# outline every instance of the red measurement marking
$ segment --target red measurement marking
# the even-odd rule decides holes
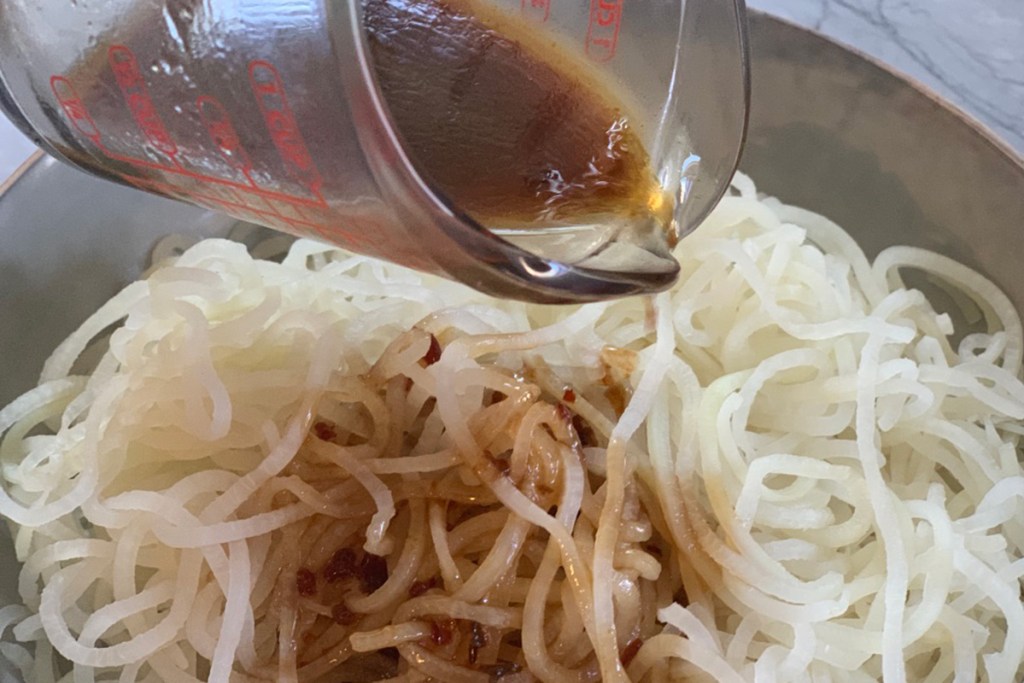
[[[202,121],[211,139],[226,162],[234,168],[247,174],[252,168],[252,161],[242,144],[239,136],[228,113],[221,103],[213,97],[204,95],[198,99],[196,104]]]
[[[243,147],[240,138],[226,109],[215,97],[204,95],[197,99],[196,105],[205,128],[224,160],[235,169],[242,173],[253,188],[259,190],[258,186],[252,175],[253,164],[247,150]],[[260,202],[275,215],[287,220],[274,203],[264,196],[260,196]],[[301,218],[302,212],[297,207],[293,209]],[[231,187],[231,192],[238,198],[237,190]]]
[[[282,159],[291,174],[315,195],[319,197],[323,182],[302,135],[286,94],[283,82],[275,67],[270,63],[258,60],[250,63],[249,68],[250,83],[257,100],[267,127]]]
[[[178,154],[177,146],[171,137],[158,113],[134,54],[130,49],[124,46],[112,46],[108,52],[109,61],[119,87],[136,123],[151,145],[161,152],[173,158]]]
[[[622,18],[624,0],[591,0],[590,18],[586,42],[586,53],[593,61],[602,62],[609,61],[615,56]]]
[[[101,134],[85,105],[83,101],[78,95],[71,83],[66,78],[59,76],[53,76],[50,81],[53,93],[70,121],[76,130],[87,138],[98,144],[101,138]]]
[[[136,187],[165,195],[185,199],[193,203],[229,213],[243,219],[263,224],[276,225],[290,231],[299,231],[305,234],[314,234],[328,240],[333,233],[326,227],[316,222],[288,218],[281,216],[278,212],[256,207],[230,189],[219,193],[214,186],[187,187],[166,182],[153,178],[137,178],[130,181]]]
[[[168,175],[185,177],[211,186],[232,188],[248,192],[255,192],[264,197],[288,203],[297,208],[303,206],[314,208],[324,208],[323,201],[319,199],[315,200],[294,195],[260,188],[255,188],[249,184],[244,184],[218,177],[200,174],[177,167],[170,166],[118,153],[101,146],[101,151],[111,158],[144,169],[160,171]]]
[[[549,19],[552,0],[521,0],[521,12],[523,16],[532,21],[539,23],[544,23]]]
[[[254,62],[249,75],[266,122],[279,152],[293,174],[300,178],[316,197],[309,198],[259,187],[251,175],[252,162],[225,108],[214,97],[200,97],[196,103],[203,124],[219,152],[232,167],[245,175],[247,183],[199,173],[182,167],[176,159],[178,149],[156,111],[134,55],[126,48],[116,46],[109,51],[110,62],[123,96],[140,128],[153,146],[171,157],[172,164],[125,154],[106,147],[98,127],[68,79],[55,74],[51,79],[51,89],[71,124],[102,153],[110,158],[133,166],[139,174],[119,173],[125,182],[145,191],[183,199],[248,220],[297,234],[317,237],[368,254],[393,258],[401,251],[402,261],[427,270],[433,266],[417,253],[388,242],[385,226],[378,217],[367,215],[335,215],[320,194],[322,180],[299,131],[279,78],[272,66],[263,62]]]

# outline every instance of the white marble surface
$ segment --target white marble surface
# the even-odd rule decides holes
[[[752,7],[771,12],[818,30],[892,65],[936,90],[979,119],[1024,155],[1024,0],[747,0]],[[0,115],[0,179],[6,178],[32,151],[32,146]]]

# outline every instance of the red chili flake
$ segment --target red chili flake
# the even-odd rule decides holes
[[[332,441],[338,436],[333,425],[323,421],[317,421],[314,425],[314,433],[319,440],[326,441]]]
[[[629,642],[620,655],[620,660],[625,667],[628,667],[629,665],[637,655],[643,644],[643,639],[638,637]]]
[[[298,592],[300,596],[309,597],[316,595],[317,591],[317,578],[315,574],[307,568],[300,568],[297,573],[296,578]]]
[[[479,650],[485,648],[489,639],[486,631],[482,625],[476,622],[472,622],[471,627],[471,632],[468,656],[468,660],[470,664],[475,664],[477,660]]]
[[[359,619],[359,615],[348,609],[343,603],[339,603],[332,608],[332,617],[337,624],[340,625],[346,626],[354,624]]]
[[[432,333],[431,335],[430,347],[425,355],[424,354],[423,361],[427,367],[438,362],[441,358],[443,350],[439,341]]]
[[[412,598],[418,597],[424,594],[428,591],[439,586],[439,577],[435,576],[426,580],[413,583],[409,590],[409,596]]]
[[[335,553],[327,563],[323,571],[324,577],[328,583],[336,583],[355,575],[356,571],[356,556],[355,551],[350,548],[343,548]]]
[[[389,575],[386,558],[368,553],[363,558],[359,568],[359,577],[362,591],[367,594],[373,593],[386,583]]]
[[[431,629],[430,642],[439,647],[449,644],[453,637],[454,623],[450,620],[442,622],[436,621],[431,621]]]
[[[576,393],[572,387],[565,387],[562,398],[563,402],[570,404],[576,402]]]

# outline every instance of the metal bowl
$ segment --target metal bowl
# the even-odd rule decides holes
[[[1024,164],[1015,154],[960,111],[885,67],[809,31],[763,15],[753,15],[751,29],[754,94],[751,131],[742,166],[768,194],[828,215],[849,230],[871,254],[894,243],[916,245],[942,252],[983,271],[1005,289],[1019,309],[1024,311],[1024,278],[1019,277],[1024,223]],[[141,272],[156,239],[171,232],[223,236],[235,222],[222,216],[95,179],[47,158],[38,158],[0,188],[0,381],[0,406],[34,385],[46,355],[92,311]],[[16,566],[10,552],[0,549],[0,607],[12,600]]]

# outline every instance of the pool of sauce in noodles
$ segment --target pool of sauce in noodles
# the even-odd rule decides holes
[[[366,31],[380,87],[397,128],[419,173],[462,211],[490,229],[531,229],[592,223],[604,216],[619,219],[653,219],[667,229],[673,208],[652,172],[648,155],[620,101],[608,88],[578,67],[580,61],[540,35],[538,28],[470,0],[362,0]]]

